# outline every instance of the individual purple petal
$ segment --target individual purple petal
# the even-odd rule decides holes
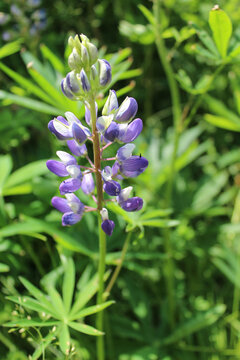
[[[121,180],[124,178],[120,175],[120,165],[117,160],[113,165],[112,168],[112,178],[115,178]]]
[[[103,186],[104,191],[109,195],[112,196],[118,196],[120,194],[121,188],[120,184],[116,181],[112,180],[108,181],[106,181]]]
[[[71,193],[77,191],[81,186],[81,180],[75,178],[71,178],[62,182],[59,187],[60,193],[62,195],[69,193]]]
[[[77,164],[77,160],[70,154],[64,151],[57,151],[57,155],[64,164],[64,165],[68,166],[66,165],[75,165]]]
[[[46,163],[47,168],[52,172],[58,176],[63,177],[69,176],[68,171],[67,173],[66,167],[62,162],[54,160],[48,160]]]
[[[67,84],[66,78],[64,78],[61,82],[61,89],[63,93],[66,97],[70,99],[74,99],[74,96],[69,88]]]
[[[128,143],[133,141],[138,137],[141,132],[143,128],[143,123],[141,119],[139,118],[137,118],[129,124],[125,131],[119,132],[118,138],[121,142]]]
[[[82,190],[85,194],[90,194],[94,191],[95,185],[93,177],[91,173],[87,173],[89,174],[84,174],[82,180],[81,186]]]
[[[65,226],[70,226],[75,224],[81,220],[82,216],[82,215],[74,213],[75,212],[69,212],[65,213],[62,217],[62,225]]]
[[[111,220],[105,220],[103,221],[101,226],[103,231],[109,236],[111,236],[113,232],[115,225],[113,221]]]
[[[69,125],[65,118],[61,117],[63,116],[57,116],[59,117],[55,118],[49,122],[48,127],[51,132],[60,140],[64,140],[69,139],[72,137],[71,131],[70,133]]]
[[[87,76],[86,72],[85,72],[83,68],[80,73],[80,79],[83,91],[85,92],[89,92],[91,88],[90,83]]]
[[[113,121],[112,121],[108,128],[106,130],[104,134],[104,138],[108,140],[109,141],[113,142],[118,136],[119,132],[119,128],[117,123]]]
[[[111,74],[111,66],[109,62],[104,59],[100,59],[98,60],[99,66],[99,81],[101,86],[105,86],[110,83],[112,75]]]
[[[88,125],[91,125],[91,114],[89,108],[87,104],[85,104],[85,120]],[[96,102],[95,101],[96,116],[97,119],[98,110],[98,106]]]
[[[54,207],[59,211],[63,213],[71,211],[71,209],[66,199],[55,196],[55,197],[52,198],[51,202]]]
[[[85,144],[81,145],[78,144],[76,140],[68,140],[67,143],[68,147],[72,153],[76,156],[86,156],[87,154],[87,148]]]
[[[123,161],[132,156],[132,153],[135,148],[135,145],[133,144],[127,144],[118,149],[117,154],[117,158],[119,161]]]
[[[83,144],[87,139],[87,136],[84,131],[77,123],[73,123],[72,126],[72,130],[73,136],[75,139],[79,144]]]
[[[136,177],[142,173],[147,167],[148,165],[148,161],[146,158],[139,156],[131,156],[131,157],[123,161],[120,165],[120,171],[124,176],[129,177]]]
[[[140,211],[138,210],[142,209],[143,204],[143,200],[139,197],[132,197],[134,198],[130,198],[120,203],[120,205],[122,208],[124,210],[128,212]]]
[[[136,100],[135,99],[131,97],[127,97],[123,102],[119,108],[115,117],[115,120],[118,122],[127,122],[131,121],[136,114],[138,109],[138,105]]]
[[[79,89],[79,84],[76,77],[75,71],[72,71],[68,73],[66,77],[66,81],[68,89],[70,89],[70,91],[74,93],[78,92],[80,88]]]
[[[110,90],[109,95],[105,104],[102,111],[102,115],[109,115],[113,110],[117,110],[118,108],[118,101],[116,93],[114,90]]]

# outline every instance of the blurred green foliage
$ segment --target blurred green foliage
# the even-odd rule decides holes
[[[46,10],[47,24],[37,38],[33,48],[24,36],[11,43],[0,42],[1,119],[0,124],[0,274],[1,291],[0,323],[13,322],[20,325],[12,329],[2,328],[0,334],[0,359],[12,360],[27,359],[29,354],[34,354],[33,359],[67,359],[61,352],[69,338],[68,328],[58,323],[59,338],[36,324],[45,319],[41,308],[22,306],[20,300],[40,289],[42,299],[49,299],[48,289],[63,290],[63,299],[55,293],[51,296],[61,303],[66,299],[66,265],[71,273],[71,293],[91,295],[83,305],[94,306],[93,296],[97,290],[96,283],[92,282],[97,267],[98,253],[96,219],[91,213],[71,229],[63,229],[60,225],[60,214],[51,207],[50,200],[56,193],[58,180],[48,172],[45,163],[60,147],[46,127],[51,117],[71,110],[81,117],[83,113],[82,105],[70,101],[62,95],[58,85],[67,71],[67,37],[73,33],[84,33],[102,47],[100,52],[113,64],[113,84],[119,96],[131,92],[139,104],[138,116],[144,120],[144,130],[136,143],[139,152],[149,159],[149,168],[139,179],[128,181],[129,186],[134,181],[137,193],[145,200],[144,209],[138,214],[128,215],[112,205],[113,218],[117,225],[115,233],[108,241],[107,266],[112,269],[118,262],[127,230],[134,232],[119,278],[109,298],[117,301],[105,312],[106,344],[107,360],[206,360],[240,359],[240,353],[240,280],[240,173],[240,153],[239,142],[240,122],[240,9],[238,0],[218,1],[221,10],[211,11],[213,4],[208,1],[190,0],[162,0],[161,25],[163,38],[168,49],[167,58],[174,71],[174,78],[180,90],[183,126],[176,155],[173,192],[171,206],[166,209],[165,197],[171,173],[171,160],[174,136],[171,99],[166,77],[156,49],[155,20],[151,1],[93,0],[56,0],[52,2],[43,0],[41,6]],[[68,359],[95,360],[94,339],[71,329],[71,345],[75,347]],[[167,286],[169,257],[172,259],[175,309],[173,329],[169,324],[169,300]],[[171,249],[167,253],[164,245],[166,230],[170,236]],[[24,318],[35,317],[34,312],[39,314],[36,323],[26,324]],[[86,325],[94,326],[94,317],[86,318]],[[7,12],[6,4],[1,2],[0,11]],[[98,101],[101,108],[106,93]],[[75,270],[79,280],[74,286]],[[93,284],[93,290],[84,288]],[[73,269],[71,257],[77,269]]]

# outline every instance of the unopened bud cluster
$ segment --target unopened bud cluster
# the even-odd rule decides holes
[[[59,160],[47,160],[47,168],[59,177],[67,178],[59,186],[60,194],[66,198],[55,196],[52,200],[52,205],[63,214],[62,221],[62,226],[72,225],[80,221],[84,213],[91,211],[99,211],[102,218],[102,228],[105,233],[110,236],[115,226],[114,222],[109,219],[108,212],[105,206],[108,201],[115,201],[124,211],[131,212],[141,210],[144,201],[138,197],[131,196],[133,187],[122,188],[120,182],[126,178],[134,178],[141,174],[148,167],[148,161],[143,156],[133,155],[136,146],[132,143],[142,131],[143,123],[140,118],[135,118],[138,108],[138,104],[134,98],[128,97],[119,105],[115,90],[111,90],[99,117],[97,103],[93,101],[99,89],[107,86],[111,80],[111,66],[105,59],[99,60],[97,48],[83,35],[70,37],[69,42],[72,51],[69,57],[69,65],[72,70],[62,82],[63,93],[68,97],[74,99],[81,99],[85,105],[85,126],[72,112],[66,112],[65,117],[59,116],[50,121],[48,126],[50,131],[60,140],[65,140],[71,153],[60,151],[56,152]],[[99,153],[100,166],[89,158],[86,143],[89,139],[93,145],[99,144],[98,155]],[[74,193],[80,189],[96,201],[97,208],[85,206]],[[104,158],[102,153],[114,143],[122,144],[113,158]],[[84,158],[89,162],[89,166],[79,165],[76,158]],[[104,198],[98,199],[97,187],[99,192],[99,181],[95,184],[99,178]],[[110,162],[112,165],[102,166],[102,162]],[[95,111],[96,117],[92,117]]]
[[[89,91],[94,95],[96,95],[98,91],[109,84],[111,80],[111,67],[108,61],[102,59],[98,59],[98,51],[95,45],[91,43],[85,35],[81,34],[69,38],[68,43],[71,49],[71,53],[68,59],[68,64],[71,70],[62,81],[61,86],[63,92],[70,100],[79,100],[84,101],[88,96]]]

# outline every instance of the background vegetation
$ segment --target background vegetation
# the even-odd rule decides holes
[[[137,141],[137,150],[149,160],[149,166],[145,173],[134,181],[137,194],[145,199],[145,207],[140,215],[130,216],[113,209],[116,231],[108,241],[107,267],[112,270],[118,261],[128,230],[133,232],[123,268],[109,299],[117,301],[105,312],[106,344],[107,359],[132,360],[220,360],[240,358],[240,324],[239,313],[240,291],[240,250],[238,242],[240,238],[240,150],[239,143],[240,119],[240,9],[238,0],[218,1],[219,5],[227,14],[219,26],[209,19],[209,13],[215,4],[208,1],[190,0],[168,0],[152,1],[122,0],[67,0],[42,1],[2,0],[0,6],[0,23],[2,31],[0,54],[0,140],[0,285],[0,323],[15,322],[20,318],[32,316],[34,308],[27,308],[9,301],[29,294],[30,289],[23,277],[46,292],[54,285],[60,292],[63,275],[70,271],[72,257],[76,268],[76,291],[85,295],[82,304],[94,305],[95,288],[89,288],[97,268],[98,246],[96,230],[96,218],[90,214],[72,228],[64,229],[60,226],[60,214],[51,207],[50,200],[56,193],[58,181],[45,167],[46,160],[53,157],[60,145],[47,129],[47,123],[54,116],[71,110],[79,116],[84,115],[81,106],[66,99],[61,93],[59,85],[62,78],[67,72],[67,39],[70,34],[83,33],[96,42],[113,66],[114,72],[112,88],[119,91],[119,95],[128,93],[137,99],[139,106],[138,116],[144,120],[144,131]],[[0,328],[0,358],[8,360],[27,359],[29,354],[34,354],[33,359],[95,359],[95,339],[75,330],[70,334],[75,348],[69,355],[63,355],[61,341],[53,338],[48,328],[42,328],[33,322],[31,326]],[[171,82],[175,84],[180,95],[172,109]],[[94,326],[94,315],[86,318],[85,323]],[[46,314],[37,308],[41,322],[45,321]],[[173,113],[178,107],[182,109],[180,116]],[[170,77],[166,62],[171,64]],[[175,159],[173,154],[178,133]]]

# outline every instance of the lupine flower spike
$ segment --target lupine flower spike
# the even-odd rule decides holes
[[[129,96],[119,105],[115,90],[109,90],[109,95],[102,109],[102,113],[98,117],[98,108],[95,99],[99,93],[111,83],[111,67],[108,61],[98,58],[98,49],[83,35],[68,38],[72,50],[67,62],[71,70],[62,81],[61,88],[65,96],[72,100],[79,100],[85,103],[85,124],[80,121],[72,112],[66,112],[65,117],[59,116],[50,121],[48,125],[49,130],[60,140],[65,140],[70,152],[60,151],[56,152],[59,160],[47,160],[47,168],[57,176],[65,178],[59,187],[60,192],[65,198],[55,196],[52,200],[52,205],[63,214],[62,219],[62,226],[73,225],[80,221],[84,213],[91,211],[99,211],[102,221],[102,229],[108,236],[112,235],[115,225],[113,221],[109,219],[108,211],[105,207],[110,196],[124,211],[131,212],[141,210],[144,201],[138,197],[131,197],[132,187],[122,188],[120,181],[126,178],[134,178],[144,172],[148,165],[147,159],[141,156],[133,155],[136,146],[132,143],[142,131],[143,123],[140,118],[135,118],[138,108],[137,100]],[[96,201],[97,208],[92,208],[83,204],[74,193],[80,189]],[[112,158],[103,158],[103,151],[114,143],[123,144]],[[89,159],[86,143],[88,139],[94,150],[94,160]],[[80,165],[83,157],[89,162],[88,166]],[[102,162],[111,161],[111,165],[102,167]],[[93,175],[95,173],[95,182]]]

